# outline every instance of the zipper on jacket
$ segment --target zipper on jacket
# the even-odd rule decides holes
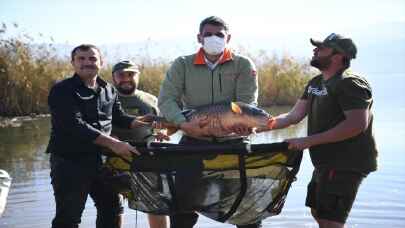
[[[212,96],[212,100],[211,104],[214,104],[214,72],[215,71],[211,70],[211,80],[212,78],[211,83],[212,89],[211,90]]]
[[[219,74],[219,81],[220,93],[222,93],[222,76],[220,72]]]

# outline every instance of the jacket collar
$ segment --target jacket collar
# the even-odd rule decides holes
[[[200,48],[198,52],[196,54],[194,60],[194,64],[197,65],[206,65],[205,57],[204,53],[203,48]],[[225,48],[224,52],[221,59],[220,58],[219,64],[222,64],[233,59],[231,50],[227,48]]]
[[[82,86],[86,87],[84,83],[81,79],[79,75],[75,73],[73,76],[74,83],[78,86]],[[97,76],[96,80],[99,86],[104,87],[107,85],[107,82],[103,80],[100,76]]]

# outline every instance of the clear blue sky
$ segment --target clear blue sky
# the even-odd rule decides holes
[[[9,23],[16,22],[23,28],[32,33],[42,33],[48,36],[52,36],[58,42],[79,43],[89,41],[98,44],[140,41],[150,38],[154,40],[185,38],[194,39],[197,32],[198,24],[205,17],[211,15],[219,15],[228,21],[235,39],[241,40],[258,37],[287,36],[323,36],[331,31],[349,31],[380,23],[405,22],[405,0],[355,0],[326,1],[322,0],[298,0],[294,1],[284,0],[248,0],[207,0],[203,1],[181,0],[100,0],[96,1],[74,0],[65,1],[47,0],[0,0],[0,21]]]
[[[311,51],[311,47],[308,42],[309,37],[323,38],[331,32],[342,33],[352,37],[358,43],[364,43],[371,44],[388,39],[405,41],[405,0],[399,0],[298,0],[294,1],[290,0],[207,0],[203,1],[183,0],[72,0],[68,1],[46,0],[0,0],[0,21],[9,24],[16,22],[20,27],[19,31],[23,30],[33,35],[41,33],[48,37],[52,37],[56,43],[66,43],[72,45],[76,45],[80,43],[93,43],[98,45],[143,42],[154,43],[164,49],[176,47],[177,52],[191,52],[197,47],[196,38],[199,22],[207,16],[216,15],[222,17],[229,23],[232,36],[231,44],[235,46],[242,46],[247,49],[285,52],[302,56]]]

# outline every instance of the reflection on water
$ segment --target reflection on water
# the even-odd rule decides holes
[[[0,128],[0,168],[8,171],[13,178],[13,182],[5,212],[0,220],[0,227],[5,228],[28,227],[32,228],[49,227],[54,213],[54,205],[49,173],[48,155],[44,153],[49,138],[49,118],[44,118],[29,122],[25,122],[20,128]],[[403,150],[405,146],[405,125],[402,119],[405,114],[405,109],[390,110],[386,107],[376,114],[376,134],[380,149],[379,166],[379,171],[372,174],[364,181],[348,222],[349,227],[405,227],[405,182],[403,165],[405,161]],[[287,198],[286,205],[280,215],[266,219],[264,223],[265,227],[316,227],[310,215],[309,211],[304,205],[306,186],[311,174],[312,168],[308,155],[305,153],[298,179],[293,185]],[[270,142],[277,142],[289,137],[305,135],[306,125],[303,123],[295,127],[252,136],[253,143]],[[125,227],[147,227],[146,216],[133,210],[126,208],[125,221]],[[88,200],[84,214],[81,227],[94,227],[95,211],[92,201]],[[200,216],[197,227],[233,227],[235,226],[221,224]],[[272,114],[288,110],[288,107],[283,110],[269,110]],[[396,113],[390,116],[385,113]]]
[[[34,121],[24,122],[21,127],[7,128],[0,128],[0,135],[1,139],[0,150],[0,168],[8,171],[13,178],[13,183],[32,181],[34,172],[48,168],[48,164],[47,157],[44,153],[49,137],[49,118],[40,118]]]

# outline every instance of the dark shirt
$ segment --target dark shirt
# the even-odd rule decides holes
[[[310,148],[310,154],[313,165],[318,168],[330,168],[359,171],[366,173],[376,170],[377,166],[377,152],[376,143],[373,134],[373,117],[371,109],[373,101],[372,94],[372,90],[368,82],[362,77],[349,73],[344,72],[343,74],[335,76],[325,81],[320,75],[312,79],[308,84],[301,99],[307,100],[308,108],[308,135],[311,135],[326,131],[333,128],[345,119],[345,111],[357,109],[367,109],[370,117],[368,127],[365,131],[351,138],[337,142],[318,145]]]
[[[101,155],[100,153],[101,147],[93,143],[94,141],[101,133],[109,135],[111,132],[112,124],[128,129],[134,117],[124,113],[118,100],[118,94],[114,87],[97,76],[98,89],[94,90],[86,87],[78,75],[75,75],[71,77],[61,81],[54,85],[51,90],[48,99],[48,104],[50,109],[52,126],[50,140],[47,150],[47,152],[69,159],[76,159],[89,158],[101,161]]]
[[[142,116],[148,114],[152,114],[157,115],[159,114],[157,106],[157,98],[151,94],[145,92],[137,89],[133,95],[129,96],[119,96],[119,100],[121,103],[123,109],[128,113],[137,116]],[[138,142],[143,142],[155,139],[152,136],[153,131],[151,127],[147,126],[138,127],[130,130],[121,128],[114,125],[113,127],[112,134],[122,140],[128,140]]]

